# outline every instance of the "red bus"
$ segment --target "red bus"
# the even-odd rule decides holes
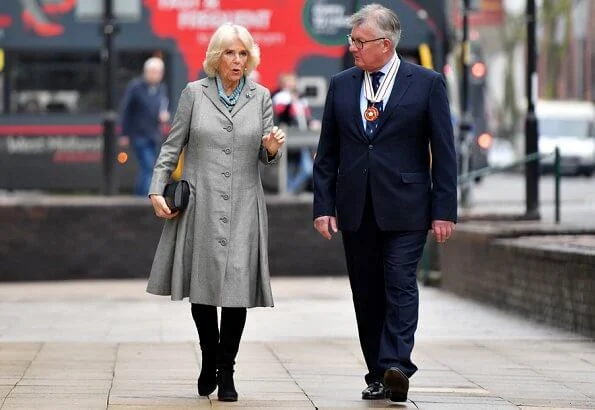
[[[0,2],[0,190],[36,189],[97,191],[100,187],[103,144],[101,122],[105,83],[101,68],[101,0],[17,0]],[[330,76],[353,64],[346,45],[347,17],[357,8],[369,2],[349,0],[129,0],[114,2],[119,28],[115,41],[118,93],[122,92],[127,82],[140,73],[144,60],[153,54],[162,56],[166,64],[166,82],[171,103],[171,111],[175,109],[178,95],[187,82],[203,77],[202,64],[209,37],[218,25],[230,21],[247,26],[261,48],[262,62],[258,70],[258,81],[272,90],[276,88],[279,75],[284,72],[295,72],[300,78],[300,87],[309,100],[315,116],[320,116]],[[399,50],[402,56],[441,72],[444,65],[451,35],[446,1],[424,0],[386,0],[378,2],[396,11],[402,22],[403,34]],[[136,164],[124,142],[120,141],[117,174],[121,193],[130,191],[136,172]]]

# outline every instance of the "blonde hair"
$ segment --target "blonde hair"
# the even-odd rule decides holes
[[[220,58],[223,53],[231,44],[235,38],[238,38],[243,44],[248,52],[248,57],[245,74],[247,76],[260,64],[260,50],[248,30],[243,26],[230,23],[225,23],[218,28],[211,37],[206,53],[206,57],[203,63],[204,70],[208,77],[214,77],[216,74]]]

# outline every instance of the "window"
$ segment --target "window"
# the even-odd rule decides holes
[[[592,123],[586,119],[569,119],[555,118],[549,117],[551,118],[539,118],[539,130],[541,135],[556,136],[562,137],[567,136],[587,137],[592,135]]]
[[[61,113],[86,113],[99,112],[101,83],[99,57],[98,53],[82,52],[23,52],[8,54],[11,61],[10,70],[10,113],[40,114]]]
[[[75,51],[57,52],[15,52],[7,53],[10,63],[6,87],[12,91],[7,98],[9,106],[4,109],[11,113],[42,114],[98,114],[102,111],[105,83],[99,52]],[[117,85],[116,97],[118,102],[129,80],[141,74],[144,61],[154,53],[147,51],[120,51],[117,58],[118,67],[116,71]],[[0,76],[0,88],[2,84]]]

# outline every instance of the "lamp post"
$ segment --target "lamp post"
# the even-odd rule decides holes
[[[103,44],[101,51],[101,59],[105,82],[105,94],[103,116],[103,161],[101,190],[104,195],[110,196],[117,194],[117,186],[115,173],[116,155],[116,137],[115,132],[117,117],[115,98],[116,63],[114,53],[114,36],[117,32],[117,27],[114,16],[113,4],[113,0],[104,0],[103,9],[103,22],[102,26]]]
[[[536,42],[536,25],[537,17],[535,0],[527,0],[526,7],[527,49],[526,91],[527,101],[527,112],[525,122],[525,154],[530,155],[538,152],[538,123],[535,111],[535,103],[537,99],[538,89],[537,61]],[[525,172],[526,204],[526,217],[530,219],[540,220],[539,203],[539,176],[540,162],[538,158],[537,160],[526,163]]]
[[[471,10],[470,0],[463,0],[462,15],[463,15],[462,28],[462,42],[461,61],[462,73],[461,96],[461,118],[459,132],[459,141],[461,172],[461,176],[467,176],[470,166],[470,147],[472,124],[472,118],[469,105],[469,87],[470,61],[471,57],[470,53],[469,32],[469,14]],[[464,208],[470,207],[472,182],[465,179],[461,186],[461,206]]]

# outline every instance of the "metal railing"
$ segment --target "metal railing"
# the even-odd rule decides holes
[[[288,181],[288,173],[287,152],[290,150],[297,150],[305,147],[312,148],[316,148],[318,144],[320,131],[300,130],[295,127],[288,127],[286,133],[287,135],[286,142],[282,148],[282,156],[278,163],[277,186],[277,195],[282,196],[288,196],[288,191],[287,187]]]
[[[547,154],[536,153],[530,154],[522,158],[507,165],[501,166],[494,166],[481,168],[458,177],[457,182],[459,186],[472,183],[477,178],[508,171],[517,167],[533,161],[540,160],[554,156],[554,189],[555,211],[554,220],[557,225],[560,221],[560,209],[561,205],[560,198],[561,168],[560,148],[556,147],[553,153]],[[289,127],[287,130],[287,140],[282,150],[283,154],[279,162],[277,177],[277,195],[282,196],[288,196],[287,184],[288,180],[287,175],[287,152],[290,150],[295,150],[306,147],[313,148],[317,147],[319,139],[319,131],[301,130],[296,127]]]
[[[521,159],[504,166],[492,167],[487,167],[479,169],[458,177],[458,185],[471,183],[477,178],[507,171],[532,161],[540,160],[554,156],[554,191],[555,209],[554,220],[557,225],[560,221],[560,196],[561,174],[561,160],[559,148],[557,146],[553,153],[547,154],[536,153],[528,155]],[[427,241],[423,252],[419,267],[420,273],[420,281],[425,284],[431,284],[431,265],[437,251],[435,242]]]
[[[561,171],[561,161],[559,148],[557,146],[554,151],[549,154],[534,153],[526,156],[505,166],[501,166],[485,167],[459,176],[457,182],[459,186],[472,183],[477,178],[508,171],[517,167],[533,161],[540,160],[554,156],[554,189],[555,211],[554,219],[556,223],[560,223],[560,193]]]

